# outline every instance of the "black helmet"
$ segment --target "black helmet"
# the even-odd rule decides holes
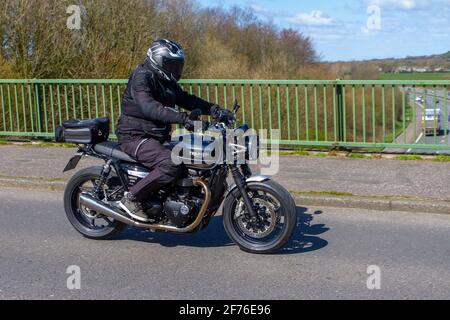
[[[178,43],[167,39],[159,39],[152,43],[147,53],[146,65],[147,63],[152,71],[156,73],[160,79],[170,82],[178,82],[181,78],[184,66],[185,56],[183,49]]]

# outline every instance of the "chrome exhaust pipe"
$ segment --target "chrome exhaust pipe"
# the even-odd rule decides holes
[[[189,226],[182,228],[158,224],[151,224],[138,222],[128,217],[119,210],[114,208],[107,204],[95,198],[91,195],[87,193],[80,193],[80,204],[96,212],[128,225],[141,228],[170,232],[181,233],[186,233],[191,232],[200,224],[204,217],[209,206],[211,195],[210,189],[204,181],[200,180],[196,180],[194,183],[202,187],[204,191],[205,197],[204,201],[195,220]]]
[[[87,193],[80,193],[80,205],[82,205],[89,209],[108,217],[126,224],[130,225],[134,225],[135,221],[129,218],[124,215],[118,210],[99,200],[94,198],[93,196]]]

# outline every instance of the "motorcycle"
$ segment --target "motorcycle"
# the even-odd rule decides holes
[[[256,150],[256,158],[259,154],[259,136],[246,139],[243,146],[228,140],[231,132],[249,132],[250,128],[246,125],[236,126],[236,113],[240,106],[236,102],[233,110],[225,119],[220,116],[212,120],[207,131],[195,133],[202,139],[200,143],[192,144],[194,133],[180,134],[169,143],[172,149],[182,150],[180,158],[192,160],[212,148],[208,141],[222,141],[218,149],[222,156],[218,156],[216,161],[188,161],[182,162],[186,172],[174,182],[159,190],[150,201],[142,203],[145,213],[151,218],[150,222],[144,223],[136,220],[120,209],[119,204],[124,194],[129,188],[148,175],[151,170],[120,150],[119,143],[108,141],[109,127],[109,118],[100,118],[89,120],[69,120],[56,130],[56,140],[75,143],[78,149],[63,171],[74,170],[81,158],[85,156],[101,159],[106,163],[102,166],[89,167],[78,172],[69,180],[64,193],[64,206],[67,217],[74,228],[85,237],[99,240],[110,239],[118,235],[125,226],[129,226],[155,231],[183,234],[193,233],[206,228],[211,220],[222,206],[223,226],[230,239],[246,252],[261,254],[273,253],[285,246],[292,236],[297,224],[296,207],[293,198],[285,188],[267,176],[253,175],[248,162],[250,150]],[[191,114],[191,118],[199,118],[199,113],[195,109]],[[230,187],[227,179],[230,174],[234,182]],[[235,161],[241,155],[245,155],[245,161]],[[232,160],[224,161],[225,157]]]

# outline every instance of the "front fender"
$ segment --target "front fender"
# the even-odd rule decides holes
[[[246,183],[259,182],[263,182],[271,180],[271,177],[267,176],[259,175],[255,175],[246,179]],[[234,185],[231,185],[225,197],[225,199],[237,188],[236,184],[232,184]]]

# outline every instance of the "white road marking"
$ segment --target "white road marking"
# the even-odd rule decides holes
[[[416,145],[419,141],[420,141],[423,136],[423,131],[419,136],[415,142]]]
[[[414,144],[418,144],[418,142],[422,139],[423,135],[423,131],[416,140]],[[412,150],[412,148],[411,148],[407,150],[407,153],[410,153]]]
[[[417,139],[414,144],[416,144],[420,141],[423,136],[423,132],[422,132]],[[420,107],[420,108],[425,109],[425,106],[420,103],[416,101],[415,103]],[[412,150],[412,148],[411,148],[407,150],[407,153],[410,153]]]
[[[425,109],[425,106],[418,102],[416,102],[417,105],[423,109]]]

